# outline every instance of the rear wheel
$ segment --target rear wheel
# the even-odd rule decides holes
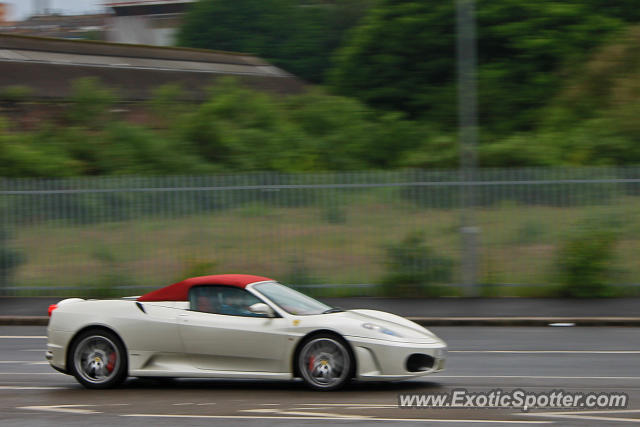
[[[317,390],[323,390],[327,391],[341,388],[349,381],[352,376],[352,371],[354,364],[348,345],[342,338],[328,334],[323,334],[311,337],[304,342],[298,355],[298,368],[301,375],[308,386]]]
[[[94,389],[102,389],[114,387],[123,382],[127,375],[127,362],[125,349],[119,338],[112,332],[97,329],[85,331],[75,339],[70,352],[70,371],[83,386]]]

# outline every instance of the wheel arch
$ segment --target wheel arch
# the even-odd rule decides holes
[[[355,378],[357,375],[357,360],[353,349],[350,342],[341,334],[332,329],[317,329],[310,332],[300,338],[296,344],[290,360],[291,371],[294,378],[298,378],[301,377],[298,367],[297,360],[303,344],[309,339],[318,335],[332,335],[345,343],[351,358],[353,366],[352,367],[351,378]]]

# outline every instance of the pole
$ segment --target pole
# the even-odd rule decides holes
[[[460,177],[462,181],[469,182],[473,181],[476,177],[478,128],[477,109],[477,46],[475,12],[475,0],[456,0],[457,60],[458,95],[459,146],[460,150]],[[478,281],[478,234],[479,230],[475,222],[475,198],[473,186],[464,184],[461,188],[461,229],[462,251],[462,281],[467,295],[479,296]]]

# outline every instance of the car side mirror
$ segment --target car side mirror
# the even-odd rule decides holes
[[[256,314],[265,315],[268,317],[275,317],[275,314],[272,308],[267,305],[268,304],[262,303],[256,303],[250,306],[249,307],[249,311]]]

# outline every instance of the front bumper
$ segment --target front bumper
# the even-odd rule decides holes
[[[363,380],[400,380],[418,377],[442,371],[445,366],[447,345],[441,341],[436,341],[424,343],[399,342],[357,337],[346,337],[353,349],[357,360],[357,378]],[[424,354],[433,357],[433,363],[430,368],[415,372],[407,370],[407,360],[413,354]]]

